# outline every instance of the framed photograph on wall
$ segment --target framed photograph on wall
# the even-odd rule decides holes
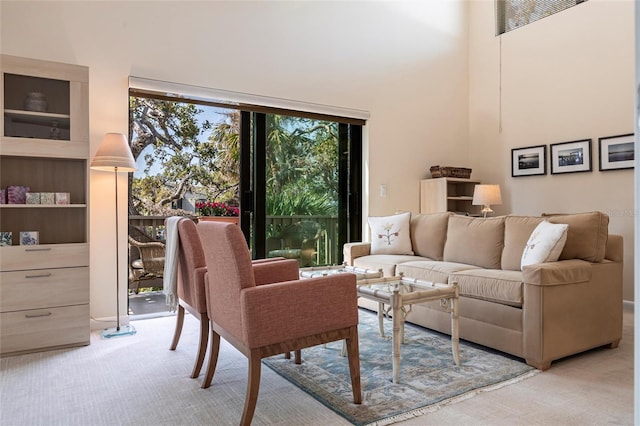
[[[585,139],[576,141],[559,143],[550,145],[551,170],[551,174],[571,173],[580,172],[589,172],[592,170],[591,149],[591,139]]]
[[[630,169],[634,168],[634,134],[621,135],[599,138],[599,170],[602,171],[626,169]]]
[[[540,146],[535,146],[512,149],[512,177],[540,175],[546,175],[547,171],[546,166],[546,145],[538,145]]]

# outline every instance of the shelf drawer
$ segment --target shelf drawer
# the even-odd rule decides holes
[[[89,266],[89,246],[85,243],[77,244],[55,244],[24,246],[6,246],[0,248],[0,270],[7,271],[57,268]]]
[[[89,304],[89,268],[84,266],[79,268],[43,269],[37,270],[0,272],[0,312],[4,312],[84,304]]]
[[[3,355],[63,346],[85,345],[89,343],[90,337],[89,314],[89,304],[56,308],[0,313],[0,353]]]

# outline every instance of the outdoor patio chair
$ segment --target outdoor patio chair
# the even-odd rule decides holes
[[[137,295],[139,290],[141,281],[162,278],[164,273],[165,251],[165,244],[157,241],[153,242],[141,242],[129,236],[130,259],[135,259],[129,262],[129,288],[134,290]],[[137,250],[137,257],[132,251]]]
[[[309,221],[299,221],[284,227],[281,233],[278,237],[273,237],[267,240],[269,258],[270,257],[280,256],[289,259],[297,259],[300,267],[307,267],[317,265],[317,249],[318,243],[324,231],[317,222]]]
[[[298,279],[298,263],[292,260],[273,262],[252,263],[246,241],[238,225],[211,222],[200,222],[197,227],[202,242],[208,271],[207,288],[207,309],[211,324],[211,332],[209,362],[203,388],[211,385],[217,362],[221,336],[248,358],[248,381],[241,425],[250,425],[253,416],[259,391],[262,358],[268,357],[334,341],[346,339],[348,359],[354,403],[358,404],[362,401],[357,327],[358,315],[355,274],[342,274],[302,280]]]

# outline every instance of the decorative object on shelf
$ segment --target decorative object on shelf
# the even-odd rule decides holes
[[[51,192],[41,192],[40,195],[40,203],[43,204],[55,204],[55,193]]]
[[[44,93],[38,92],[28,92],[24,102],[24,107],[26,111],[41,112],[47,112],[47,105],[48,107],[46,96]]]
[[[59,140],[61,136],[59,125],[57,121],[53,121],[51,125],[50,131],[50,135],[49,137],[50,139]]]
[[[455,167],[447,167],[449,166],[442,167],[438,165],[430,167],[430,171],[432,178],[449,177],[453,177],[460,178],[469,179],[471,175],[472,169],[467,168]]]
[[[480,184],[475,186],[472,203],[474,205],[482,205],[483,207],[481,211],[485,219],[489,213],[494,213],[490,206],[493,205],[501,205],[502,203],[500,187],[498,184]]]
[[[0,204],[5,204],[7,203],[6,194],[6,190],[4,189],[0,189]]]
[[[546,158],[546,145],[540,145],[538,146],[534,146],[519,148],[515,148],[511,150],[512,173],[512,177],[543,175],[547,175]]]
[[[55,204],[60,205],[66,205],[70,204],[70,193],[66,192],[56,192],[55,195]]]
[[[628,169],[633,169],[635,157],[634,154],[634,134],[627,134],[623,135],[613,136],[599,138],[599,170],[602,171]]]
[[[38,245],[39,243],[39,232],[37,231],[21,231],[20,234],[20,245],[26,246],[29,245]]]
[[[136,171],[135,162],[126,138],[123,134],[117,133],[106,133],[90,166],[93,170],[109,171],[113,171],[115,182],[115,222],[116,276],[116,327],[103,329],[101,335],[105,339],[136,334],[136,330],[131,324],[120,327],[120,304],[119,300],[120,286],[119,261],[118,216],[118,172],[131,172]]]
[[[553,144],[550,145],[551,169],[551,174],[555,174],[581,172],[590,172],[592,169],[591,162],[591,139],[585,139],[576,141]]]
[[[198,201],[195,205],[196,209],[196,213],[200,216],[220,216],[224,217],[239,216],[239,208],[236,206],[231,206],[230,204],[222,202]]]
[[[7,191],[8,204],[26,204],[26,194],[31,189],[27,186],[8,186]]]
[[[40,204],[40,193],[36,192],[28,192],[24,195],[26,195],[26,204]]]
[[[0,246],[12,246],[12,232],[0,232]]]

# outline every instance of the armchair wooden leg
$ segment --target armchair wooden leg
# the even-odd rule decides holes
[[[301,350],[296,350],[295,353],[295,364],[301,364]]]
[[[209,330],[209,320],[207,314],[201,314],[200,321],[200,334],[198,350],[196,360],[191,376],[191,378],[195,378],[199,376],[204,360],[206,353],[207,346],[208,342]]]
[[[219,352],[220,342],[220,335],[213,330],[211,332],[210,350],[209,361],[206,373],[205,378],[201,386],[204,389],[208,388],[212,381],[216,367]]]
[[[183,326],[185,312],[183,306],[179,305],[178,308],[176,318],[176,324],[173,339],[169,350],[175,350],[178,344],[181,334]]]
[[[348,359],[354,402],[356,404],[361,404],[362,400],[359,355],[359,350],[357,326],[353,326],[351,329],[351,335],[346,340]]]
[[[248,362],[249,366],[248,370],[248,380],[244,408],[241,421],[241,425],[246,426],[250,425],[253,417],[257,401],[260,383],[261,373],[261,356],[259,350],[252,350]]]

